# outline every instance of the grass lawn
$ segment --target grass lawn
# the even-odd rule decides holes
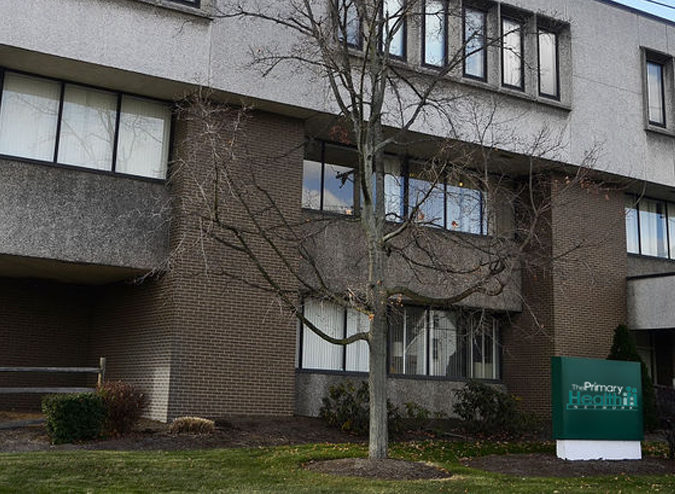
[[[125,452],[109,451],[71,451],[0,454],[0,492],[56,493],[61,492],[183,492],[189,491],[219,492],[360,493],[398,492],[403,493],[452,492],[489,492],[493,494],[504,492],[629,492],[646,491],[675,492],[675,475],[661,476],[620,476],[558,479],[548,478],[521,478],[489,473],[461,466],[460,458],[493,453],[553,452],[553,444],[456,443],[438,441],[392,445],[391,456],[396,458],[431,461],[453,472],[453,478],[442,480],[396,482],[334,477],[305,471],[299,465],[312,459],[324,459],[366,455],[366,447],[362,445],[313,444],[298,446],[249,449],[226,449],[170,452],[144,451]]]

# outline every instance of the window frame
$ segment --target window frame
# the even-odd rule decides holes
[[[164,0],[169,2],[170,3],[175,3],[185,5],[191,7],[197,8],[201,8],[201,0]]]
[[[515,16],[506,15],[502,15],[500,19],[501,47],[500,51],[501,63],[501,87],[520,92],[526,92],[525,75],[525,21]],[[520,86],[505,83],[505,71],[504,56],[506,48],[505,47],[504,21],[509,21],[519,25],[520,37],[520,80],[521,82]]]
[[[631,194],[626,195],[631,198],[631,202],[636,213],[637,239],[638,252],[632,252],[628,251],[628,233],[626,227],[626,246],[627,254],[632,255],[657,259],[675,261],[675,252],[671,252],[671,244],[672,236],[675,235],[675,231],[671,232],[670,224],[672,219],[669,214],[671,204],[675,208],[675,202],[644,196],[639,196]],[[664,207],[665,239],[665,246],[666,256],[661,256],[643,253],[642,239],[643,231],[640,218],[640,204],[642,200],[647,201],[652,201],[662,203]]]
[[[443,5],[443,53],[442,60],[440,65],[429,63],[426,59],[426,55],[427,35],[426,37],[427,18],[426,7],[430,0],[423,0],[422,5],[421,41],[421,54],[420,58],[422,66],[433,69],[440,70],[448,66],[448,42],[449,22],[448,18],[449,14],[448,4],[448,0],[440,0]]]
[[[402,38],[401,43],[402,48],[401,55],[391,53],[391,51],[388,52],[388,56],[396,60],[407,62],[407,54],[408,50],[407,43],[407,28],[408,21],[407,16],[408,0],[401,0],[403,12],[402,16],[403,18],[402,24],[397,34],[398,36],[399,32]],[[380,35],[380,45],[379,49],[381,53],[385,53],[382,45],[386,21],[384,14],[385,5],[387,0],[383,0],[381,4],[380,13],[381,20]],[[388,47],[391,48],[391,43]]]
[[[9,68],[0,66],[0,112],[2,108],[2,98],[4,91],[5,74],[10,73],[59,83],[60,90],[55,139],[53,156],[51,160],[44,160],[0,153],[0,159],[4,159],[52,166],[101,174],[106,174],[156,182],[166,182],[168,175],[168,166],[172,159],[175,124],[175,115],[173,109],[173,102],[138,94],[113,90],[102,87],[70,80],[57,78]],[[63,113],[65,91],[67,85],[114,94],[116,98],[115,126],[114,130],[110,169],[99,169],[78,165],[67,164],[58,161]],[[132,97],[162,104],[167,106],[171,115],[169,122],[168,153],[165,176],[161,178],[120,172],[116,170],[116,163],[117,159],[122,100],[124,96]]]
[[[464,51],[462,65],[462,74],[464,78],[484,82],[488,82],[488,57],[487,42],[488,18],[489,12],[471,5],[464,4],[462,8],[462,44]],[[483,70],[484,76],[480,77],[467,73],[466,68],[467,55],[466,54],[467,41],[466,36],[466,15],[468,9],[474,12],[481,13],[483,20],[483,49]],[[480,51],[475,52],[479,53]]]
[[[484,332],[480,325],[475,324],[473,311],[460,308],[449,309],[439,309],[428,306],[412,304],[406,304],[404,308],[422,309],[424,313],[424,333],[422,337],[424,341],[423,359],[424,374],[411,374],[391,372],[392,346],[391,336],[386,341],[387,377],[411,379],[446,381],[466,381],[472,379],[477,379],[484,382],[501,382],[503,374],[502,335],[501,326],[496,313],[488,312],[492,342],[492,362],[493,368],[492,377],[474,377],[474,357],[473,353],[474,339],[477,335]],[[431,362],[433,358],[434,345],[432,340],[431,315],[433,311],[451,312],[457,316],[457,321],[461,321],[469,326],[468,331],[460,337],[465,339],[465,376],[445,375],[437,375],[433,373]],[[347,370],[347,351],[350,345],[334,345],[340,347],[341,369],[326,369],[307,367],[303,365],[305,354],[305,331],[311,331],[300,319],[298,326],[296,370],[300,372],[342,375],[347,374],[355,374],[364,375],[369,371]],[[341,306],[342,316],[341,323],[342,337],[346,339],[348,330],[348,311],[353,310]],[[304,296],[301,305],[301,310],[304,318],[306,301],[313,297]],[[485,336],[481,338],[483,351],[482,362],[485,365]],[[388,331],[391,335],[390,318],[391,314],[389,308]],[[406,358],[405,352],[402,356],[404,363]],[[405,311],[401,315],[405,319]],[[457,333],[461,332],[458,326]]]
[[[537,68],[538,90],[538,96],[560,101],[561,88],[560,67],[560,32],[540,26],[537,26]],[[554,64],[556,87],[556,93],[554,94],[544,93],[541,88],[541,55],[540,36],[542,32],[553,35],[555,40],[555,55]]]
[[[666,87],[666,73],[667,65],[664,61],[659,61],[647,55],[644,66],[645,73],[646,89],[647,117],[648,125],[663,128],[667,128],[667,110]],[[651,109],[650,105],[651,101],[651,93],[649,90],[649,68],[650,64],[660,67],[660,80],[658,81],[660,86],[661,112],[662,122],[654,121],[651,118]]]
[[[341,35],[339,27],[340,20],[341,4],[344,5],[346,0],[333,0],[335,6],[336,24],[335,24],[337,39],[339,43],[343,43],[349,48],[357,50],[363,50],[363,32],[361,22],[361,20],[358,16],[358,11],[357,9],[358,32],[358,40],[357,44],[351,43],[346,35],[344,40],[340,39],[340,35]]]

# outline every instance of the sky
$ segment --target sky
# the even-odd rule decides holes
[[[615,2],[639,9],[649,13],[655,15],[668,19],[675,22],[675,0],[612,0]]]

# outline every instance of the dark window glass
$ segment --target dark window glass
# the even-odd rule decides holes
[[[465,47],[464,74],[468,76],[484,80],[486,79],[486,52],[485,48],[486,32],[486,13],[477,9],[466,8],[464,16],[464,39]]]
[[[666,122],[665,117],[664,86],[664,65],[649,61],[647,63],[647,77],[649,113],[649,121],[654,124],[664,126]]]

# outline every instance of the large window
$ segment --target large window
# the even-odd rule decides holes
[[[494,318],[483,313],[469,313],[457,311],[444,311],[414,307],[405,307],[396,314],[391,314],[389,333],[390,374],[464,378],[498,379],[500,375],[499,370],[499,345],[498,324]]]
[[[447,23],[446,0],[428,0],[423,3],[425,12],[423,28],[423,46],[424,64],[437,67],[443,67],[446,63]]]
[[[649,123],[654,125],[666,127],[665,89],[664,68],[663,64],[647,60],[646,67],[648,110],[648,115]]]
[[[358,341],[346,346],[332,344],[323,339],[310,329],[302,325],[300,339],[300,367],[304,369],[332,370],[337,371],[368,372],[369,366],[369,347],[367,341]],[[312,299],[306,299],[303,306],[303,313],[306,318],[319,329],[328,335],[335,338],[345,338],[357,333],[368,331],[369,327],[369,320],[367,316],[352,309],[346,309],[334,303]]]
[[[675,203],[643,198],[638,201],[632,196],[627,196],[625,209],[626,213],[626,227],[627,249],[629,253],[666,258],[675,259]]]
[[[485,197],[482,191],[462,180],[450,180],[443,177],[433,176],[433,172],[419,163],[405,163],[404,167],[398,158],[385,154],[384,163],[384,190],[386,220],[398,222],[410,216],[420,225],[437,227],[453,231],[483,235],[488,235],[488,224]],[[302,208],[352,215],[356,213],[356,197],[363,201],[363,194],[358,191],[356,170],[358,155],[354,149],[322,142],[309,144],[306,150],[303,173]],[[377,196],[374,174],[370,181]]]
[[[481,80],[487,80],[486,32],[487,30],[487,13],[483,11],[467,7],[464,11],[464,75],[468,77],[475,78]]]
[[[556,33],[549,31],[540,28],[538,34],[538,63],[539,93],[542,96],[559,99],[559,79],[558,48],[558,37]]]
[[[521,90],[524,89],[523,38],[523,27],[521,23],[515,20],[508,18],[502,18],[502,82],[504,86]]]
[[[499,379],[499,331],[496,319],[482,312],[470,313],[463,311],[445,311],[419,307],[405,306],[389,316],[389,373],[393,375],[426,376],[453,378],[464,378]],[[301,324],[299,355],[299,367],[303,369],[357,372],[369,372],[369,348],[367,342],[361,341],[345,346],[331,344]],[[306,299],[304,303],[304,316],[326,334],[336,338],[343,338],[369,329],[369,317],[352,309],[345,309],[331,302]]]
[[[9,156],[160,179],[165,178],[168,158],[171,114],[169,106],[164,103],[74,84],[5,71],[2,83],[2,95],[0,99],[0,154]]]
[[[383,44],[389,43],[389,54],[398,58],[405,58],[406,54],[405,48],[406,28],[405,12],[406,10],[406,0],[383,0],[382,6],[383,12],[383,32],[382,36]]]

